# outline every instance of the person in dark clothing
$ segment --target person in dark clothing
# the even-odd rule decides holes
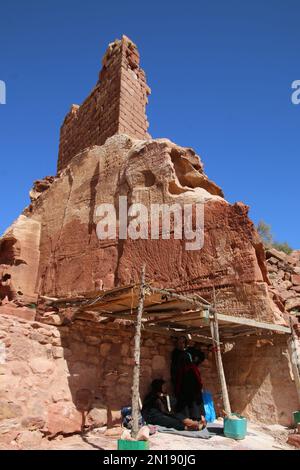
[[[190,352],[192,356],[192,362],[187,361],[177,377],[176,390],[177,401],[176,408],[177,416],[187,417],[195,421],[201,422],[203,426],[206,424],[204,406],[202,394],[202,388],[203,388],[199,365],[204,361],[205,357],[204,353],[199,350],[194,348],[190,348]]]
[[[184,336],[180,336],[177,340],[177,344],[175,348],[172,353],[171,360],[171,379],[174,391],[176,396],[176,386],[178,375],[183,367],[189,362],[192,362],[192,359],[187,348],[187,338]]]
[[[146,423],[150,424],[163,426],[169,428],[173,428],[177,430],[199,430],[199,423],[183,416],[177,417],[169,410],[166,396],[163,389],[165,381],[161,379],[155,379],[151,384],[151,389],[145,398],[141,413]]]

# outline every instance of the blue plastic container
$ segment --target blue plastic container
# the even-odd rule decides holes
[[[202,393],[204,405],[205,414],[205,418],[208,423],[211,423],[215,421],[216,417],[212,394],[208,391],[203,391]]]
[[[238,419],[231,419],[227,417],[224,418],[224,434],[225,436],[233,439],[240,440],[245,438],[247,433],[247,422],[246,418],[237,414],[233,413],[234,416],[238,417]]]

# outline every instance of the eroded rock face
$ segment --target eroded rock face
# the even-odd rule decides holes
[[[51,185],[54,181],[55,177],[49,176],[48,176],[44,178],[45,179],[35,181],[32,189],[29,194],[31,201],[35,201],[41,194],[49,189]]]
[[[276,335],[270,339],[244,338],[236,339],[234,347],[223,355],[223,359],[226,377],[229,388],[232,409],[245,415],[252,421],[271,423],[278,423],[287,426],[292,425],[292,409],[298,409],[298,399],[290,363],[286,348],[287,335]]]
[[[240,203],[233,206],[227,203],[220,188],[205,175],[200,159],[192,150],[180,147],[165,139],[138,141],[124,135],[111,137],[101,148],[96,146],[77,155],[46,192],[42,193],[32,205],[31,219],[42,225],[41,235],[38,291],[40,295],[65,297],[89,292],[101,288],[112,288],[118,285],[127,285],[139,279],[140,267],[145,260],[147,267],[147,275],[160,286],[171,287],[184,292],[197,291],[210,301],[213,285],[218,292],[218,307],[220,311],[231,314],[252,316],[268,321],[282,321],[281,313],[273,301],[269,291],[263,248],[248,217],[248,208]],[[186,250],[185,240],[117,240],[98,240],[96,230],[97,221],[96,210],[100,204],[113,204],[118,215],[119,196],[126,196],[129,204],[142,202],[148,209],[152,203],[179,204],[201,202],[205,204],[204,227],[204,247],[200,250],[190,251]]]
[[[14,300],[19,292],[59,297],[82,294],[102,288],[112,288],[119,285],[127,285],[138,280],[142,263],[147,262],[147,276],[160,286],[173,288],[182,292],[197,292],[212,301],[212,288],[216,288],[219,312],[255,317],[261,320],[284,322],[284,313],[276,301],[276,294],[270,290],[262,246],[248,215],[248,208],[240,203],[231,206],[224,198],[221,189],[205,175],[201,161],[193,150],[180,147],[166,139],[139,141],[122,134],[109,138],[104,146],[96,146],[77,155],[55,181],[31,203],[30,210],[18,220],[15,226],[9,231],[16,241],[14,254],[6,234],[2,244],[3,262],[10,256],[10,265],[6,265],[2,275],[2,296]],[[113,204],[118,218],[119,196],[127,196],[128,206],[134,203],[143,203],[150,210],[151,204],[183,205],[200,202],[204,204],[204,247],[198,250],[186,250],[186,240],[168,239],[148,240],[98,240],[96,229],[98,220],[96,214],[97,207],[102,204]],[[18,263],[17,247],[30,255],[26,264]],[[33,270],[33,275],[22,278],[24,268]]]
[[[39,251],[40,239],[40,222],[24,215],[21,215],[0,239],[0,301],[6,300],[13,301],[18,305],[22,305],[36,302],[37,298],[36,286],[39,263],[40,249]]]

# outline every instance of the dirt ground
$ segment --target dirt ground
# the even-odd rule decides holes
[[[294,448],[286,444],[289,429],[278,425],[261,425],[248,423],[248,432],[245,439],[238,441],[220,435],[216,435],[207,440],[183,437],[178,435],[174,435],[163,433],[157,433],[150,437],[150,450],[251,450],[294,450]],[[45,450],[117,450],[117,440],[120,436],[121,428],[114,428],[107,431],[105,427],[91,431],[84,436],[74,435],[66,437],[60,436],[52,440],[43,439],[42,445],[38,448]],[[10,444],[9,449],[18,449],[17,444]]]

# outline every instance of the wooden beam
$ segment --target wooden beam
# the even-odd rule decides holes
[[[263,322],[256,321],[256,320],[243,317],[239,317],[222,314],[218,313],[217,316],[218,321],[222,321],[227,322],[238,324],[251,326],[255,328],[268,329],[268,330],[280,332],[290,334],[291,332],[291,328],[289,327]]]
[[[211,305],[206,301],[204,302],[199,300],[199,298],[198,298],[187,296],[170,291],[166,289],[162,289],[153,287],[152,286],[148,286],[148,287],[152,292],[156,293],[160,293],[161,295],[165,295],[172,298],[175,298],[182,301],[192,304],[196,305],[202,308],[207,308]]]
[[[152,323],[150,322],[156,323],[165,322],[169,320],[175,321],[179,320],[183,320],[188,321],[196,319],[199,320],[199,312],[195,311],[184,311],[179,314],[178,312],[174,312],[173,315],[165,316],[160,317],[162,318],[157,318],[153,320],[152,319],[147,321],[147,323]],[[161,314],[156,315],[159,317],[160,315]]]
[[[296,390],[297,392],[299,404],[300,406],[300,356],[299,358],[300,352],[299,354],[300,346],[300,342],[294,330],[292,322],[292,320],[290,317],[291,333],[291,334],[288,340],[288,348],[289,356],[292,368]]]
[[[131,434],[134,439],[136,439],[139,429],[139,404],[140,396],[139,392],[140,374],[140,367],[141,345],[140,347],[141,340],[141,336],[142,318],[144,306],[145,294],[145,263],[142,268],[138,311],[136,321],[136,328],[134,340],[134,363],[133,374],[132,397],[132,429]]]
[[[211,335],[213,339],[213,343],[215,354],[217,369],[221,387],[224,408],[227,415],[231,415],[231,409],[229,397],[223,365],[221,352],[220,347],[220,343],[218,321],[218,316],[214,309],[213,313],[210,317],[210,323]],[[214,291],[214,307],[216,307],[216,303],[215,288]]]
[[[299,405],[300,405],[300,376],[299,369],[296,362],[295,357],[297,353],[296,353],[294,341],[293,340],[291,336],[288,341],[288,349],[290,361],[292,368],[292,369],[296,391],[297,392]]]
[[[194,333],[191,331],[189,332],[185,330],[183,331],[179,331],[175,329],[168,327],[159,327],[147,325],[143,330],[143,331],[150,332],[157,334],[162,334],[166,336],[179,336],[183,334],[187,334],[191,336],[191,338],[195,340],[208,342],[210,343],[212,339],[210,336],[201,335],[201,334]]]
[[[84,313],[92,313],[98,316],[99,317],[103,317],[115,319],[124,319],[130,321],[135,321],[137,317],[137,315],[136,314],[130,315],[132,314],[114,313],[102,311],[90,310],[83,310]]]
[[[231,414],[231,408],[229,398],[226,381],[223,366],[220,348],[220,342],[217,341],[215,334],[216,334],[215,329],[214,320],[211,320],[211,333],[213,340],[212,342],[214,347],[216,362],[219,379],[220,383],[223,402],[225,412],[229,415]]]

